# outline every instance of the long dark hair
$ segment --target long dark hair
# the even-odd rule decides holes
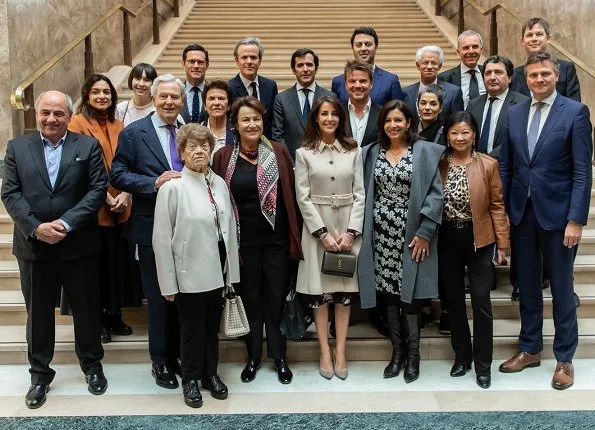
[[[386,150],[390,148],[390,140],[384,131],[385,120],[390,112],[396,109],[400,110],[403,114],[406,120],[409,121],[409,127],[405,135],[405,140],[408,145],[412,146],[419,137],[416,131],[417,129],[417,121],[408,105],[404,102],[400,100],[391,100],[383,105],[379,113],[377,124],[378,142],[381,147]]]
[[[446,139],[447,145],[447,151],[453,151],[448,141],[448,136],[450,128],[459,123],[465,123],[469,125],[475,133],[475,137],[472,146],[474,149],[477,147],[477,143],[479,136],[479,131],[478,126],[475,120],[471,114],[465,111],[459,111],[455,112],[448,116],[444,124],[444,134]]]
[[[358,147],[357,142],[352,138],[348,136],[347,129],[347,115],[343,106],[335,95],[328,95],[321,97],[314,102],[311,110],[305,130],[302,147],[308,149],[315,149],[322,139],[320,130],[317,119],[322,105],[326,102],[332,104],[339,116],[339,123],[336,132],[336,138],[346,151],[350,151]]]
[[[115,88],[110,80],[105,75],[99,74],[92,74],[86,81],[81,90],[81,103],[76,111],[82,114],[87,120],[95,117],[95,110],[90,106],[89,99],[89,95],[94,84],[100,81],[105,81],[109,86],[111,94],[111,104],[107,109],[107,117],[110,122],[114,121],[115,119],[116,106],[118,101],[118,96]]]

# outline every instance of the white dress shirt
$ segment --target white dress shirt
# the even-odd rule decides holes
[[[186,91],[186,101],[188,108],[189,114],[192,115],[193,103],[194,92],[193,91],[194,86],[190,82],[186,81],[185,85]],[[205,84],[204,79],[199,85],[195,85],[200,89],[199,96],[199,112],[201,111],[202,101],[202,93],[204,92]]]
[[[314,98],[314,93],[316,89],[316,84],[314,81],[312,84],[307,87],[303,87],[298,83],[296,83],[296,89],[301,111],[303,112],[304,107],[305,103],[305,95],[303,91],[301,91],[305,88],[311,90],[308,94],[308,99],[310,107],[312,107]]]
[[[497,98],[493,102],[490,122],[490,126],[488,140],[487,151],[488,155],[493,149],[493,146],[496,126],[505,99],[510,89],[506,88],[506,90],[499,95],[493,97]],[[483,128],[486,120],[487,112],[489,108],[490,102],[490,95],[488,94],[484,107],[481,126],[483,131]]]
[[[172,168],[172,163],[169,144],[170,135],[170,131],[166,127],[167,123],[156,113],[150,116],[151,118],[161,145],[169,165],[170,169]],[[178,128],[185,123],[180,116],[178,116],[176,124],[176,128],[180,129]]]
[[[464,107],[466,110],[469,100],[469,88],[470,84],[471,76],[468,72],[470,68],[461,63],[460,65],[461,73],[461,88],[463,95],[464,103]],[[485,87],[482,74],[477,64],[474,70],[476,71],[475,75],[478,83],[479,95],[482,95],[486,93]]]
[[[557,91],[554,91],[551,95],[547,97],[542,101],[544,104],[541,108],[541,112],[538,139],[546,121],[554,101],[557,96]],[[527,134],[531,123],[536,110],[535,104],[539,102],[536,99],[532,98],[527,125]]]
[[[359,117],[355,111],[355,106],[348,100],[348,109],[350,117],[350,121],[353,138],[357,141],[358,145],[362,146],[361,145],[365,132],[367,125],[371,103],[371,98],[369,98],[364,108],[363,116]]]
[[[242,82],[248,94],[248,96],[253,96],[252,92],[252,88],[250,86],[252,82],[255,82],[256,84],[257,93],[258,97],[257,97],[260,101],[260,90],[259,86],[258,77],[253,81],[251,81],[247,79],[240,73],[239,75]]]

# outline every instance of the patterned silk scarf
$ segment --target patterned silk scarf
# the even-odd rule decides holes
[[[262,136],[259,145],[257,163],[257,186],[261,210],[263,215],[274,230],[275,226],[276,208],[277,194],[277,188],[279,177],[279,171],[276,159],[272,145],[266,137]],[[225,182],[231,191],[231,179],[235,170],[239,153],[239,143],[236,139],[229,164],[225,176]],[[233,195],[230,193],[239,239],[239,234],[240,228],[238,210]]]

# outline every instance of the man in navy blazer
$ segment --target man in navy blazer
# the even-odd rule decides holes
[[[264,49],[259,38],[255,37],[246,37],[238,42],[234,49],[234,56],[236,64],[239,69],[239,73],[229,81],[232,91],[234,100],[238,97],[253,96],[259,99],[265,108],[264,126],[263,133],[268,139],[272,139],[273,108],[275,99],[278,93],[277,83],[273,80],[257,74],[261,63]]]
[[[148,301],[148,325],[149,351],[152,362],[152,373],[157,385],[165,388],[174,389],[179,386],[175,374],[179,369],[177,365],[179,354],[179,342],[177,316],[175,306],[163,297],[159,287],[152,244],[152,236],[155,204],[158,190],[166,182],[180,177],[181,164],[175,143],[175,136],[180,125],[177,119],[183,105],[185,90],[183,82],[171,75],[162,75],[155,79],[151,88],[151,93],[155,102],[155,113],[128,125],[119,135],[118,146],[112,164],[110,179],[112,185],[133,195],[133,203],[130,219],[133,244],[137,244],[137,251],[140,268],[143,291]]]
[[[282,92],[277,96],[274,104],[272,136],[273,140],[286,145],[293,159],[295,159],[295,150],[301,147],[309,113],[315,101],[321,97],[333,94],[316,83],[315,79],[319,64],[319,57],[312,49],[303,48],[295,51],[292,55],[290,64],[297,81],[295,85]]]
[[[483,48],[483,40],[480,34],[471,30],[465,30],[458,36],[457,43],[457,53],[461,61],[460,64],[439,74],[439,79],[457,86],[461,88],[463,95],[465,110],[470,100],[486,93],[485,86],[482,77],[482,68],[478,63],[480,59]]]
[[[180,114],[186,123],[200,123],[206,119],[207,115],[202,96],[205,90],[205,81],[206,75],[209,65],[209,57],[208,52],[202,45],[196,44],[191,44],[184,49],[182,55],[182,65],[186,73],[184,103]]]
[[[500,371],[509,373],[540,365],[540,354],[542,350],[543,304],[541,278],[542,258],[550,273],[555,333],[553,348],[557,364],[552,380],[552,388],[565,389],[572,386],[574,378],[572,360],[578,344],[578,324],[573,292],[573,270],[574,248],[580,242],[583,226],[587,223],[592,181],[592,138],[588,107],[556,93],[556,82],[559,76],[559,65],[555,57],[546,52],[537,52],[530,55],[526,63],[527,83],[533,98],[510,107],[501,136],[501,152],[499,161],[505,202],[511,226],[511,240],[517,267],[520,296],[521,330],[519,338],[520,352],[500,366]]]
[[[522,28],[522,35],[521,42],[527,52],[527,55],[537,52],[542,52],[546,50],[550,39],[550,30],[549,23],[542,18],[531,18],[525,22]],[[557,93],[563,96],[581,102],[580,85],[576,72],[575,66],[572,62],[563,60],[558,60],[560,67],[559,77],[556,86]],[[524,66],[520,66],[514,69],[511,89],[527,96],[531,96],[524,72]]]
[[[377,34],[374,28],[370,27],[359,27],[354,30],[351,39],[351,45],[355,59],[365,61],[372,65],[373,69],[373,77],[374,85],[371,92],[371,96],[372,102],[381,106],[388,101],[396,99],[403,100],[404,96],[401,87],[398,76],[383,69],[374,64],[377,47],[379,42]],[[336,94],[342,103],[347,103],[349,96],[346,90],[345,83],[345,76],[342,74],[333,78],[331,87],[331,91]]]
[[[422,85],[425,87],[431,84],[439,85],[444,91],[444,98],[442,110],[440,115],[444,121],[450,113],[464,110],[464,103],[461,88],[455,85],[443,81],[438,78],[438,74],[444,61],[444,53],[440,47],[432,45],[428,45],[418,49],[416,53],[416,66],[420,73],[420,81],[408,86],[404,90],[405,97],[404,101],[407,103],[415,117],[417,123],[419,119],[417,104],[418,94]]]

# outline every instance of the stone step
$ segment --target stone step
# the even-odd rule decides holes
[[[392,348],[388,339],[379,337],[376,331],[367,323],[361,323],[350,326],[348,336],[347,359],[351,361],[363,361],[386,360],[390,355]],[[112,342],[104,345],[105,353],[104,363],[148,362],[149,358],[146,326],[137,326],[132,336],[114,336]],[[25,325],[0,326],[0,364],[25,364],[27,359],[27,347],[25,339]],[[494,325],[494,359],[500,360],[510,358],[518,349],[519,322],[515,320],[495,320]],[[453,355],[449,337],[439,334],[436,327],[428,327],[422,333],[420,345],[420,354],[422,359],[452,359]],[[318,361],[319,349],[314,330],[311,326],[306,337],[298,341],[288,341],[287,356],[290,362]],[[53,364],[77,363],[74,351],[74,334],[72,325],[57,325],[56,330],[56,344]],[[579,344],[575,358],[592,358],[595,354],[595,318],[580,319],[579,328]],[[221,340],[219,362],[244,362],[247,358],[244,342],[239,340]],[[542,353],[543,358],[553,358],[552,347],[554,331],[553,320],[544,318],[544,349]],[[470,326],[472,330],[472,320]]]

